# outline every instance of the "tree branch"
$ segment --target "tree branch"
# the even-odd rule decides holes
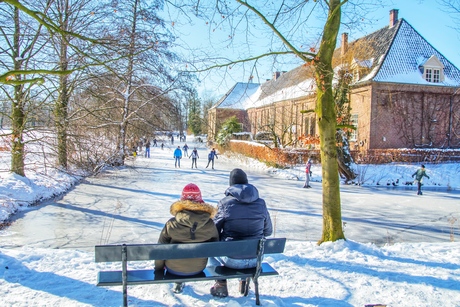
[[[250,5],[245,1],[241,0],[235,0],[239,3],[247,8],[261,18],[261,19],[281,40],[287,47],[287,48],[291,50],[293,54],[297,55],[300,58],[305,62],[310,62],[315,56],[315,54],[309,53],[305,53],[300,51],[291,44],[277,29],[263,14],[254,7]],[[304,56],[307,55],[311,56],[311,58]]]

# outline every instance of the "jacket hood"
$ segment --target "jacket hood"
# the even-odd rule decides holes
[[[239,202],[246,203],[251,203],[259,199],[259,194],[257,188],[251,184],[236,184],[231,186],[226,190],[225,195],[228,196],[232,196],[238,200]]]
[[[199,203],[188,200],[181,200],[172,204],[170,208],[170,213],[174,216],[179,223],[187,226],[192,227],[196,221],[198,228],[200,228],[205,225],[208,221],[214,217],[218,209],[209,204],[205,203]]]

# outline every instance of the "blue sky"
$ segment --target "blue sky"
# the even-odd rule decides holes
[[[347,28],[343,26],[339,33],[349,32],[349,42],[389,25],[389,13],[391,9],[398,9],[398,18],[403,18],[435,48],[457,67],[460,69],[460,29],[456,30],[451,14],[444,12],[437,0],[383,0],[381,4],[374,4],[373,10],[368,12],[363,18],[367,19],[358,27]],[[213,97],[218,99],[234,85],[238,82],[247,82],[251,66],[246,64],[245,68],[222,69],[213,71],[200,75],[202,82],[198,89],[201,98]],[[184,31],[187,37],[183,37],[191,46],[200,47],[209,44],[208,35],[209,28],[201,21]],[[257,70],[257,78],[253,81],[261,83],[270,78],[275,70],[290,70],[300,64],[287,63],[283,66],[279,64],[274,64],[267,59],[264,64],[259,66]],[[216,57],[224,55],[233,59],[237,58],[238,48],[222,48],[213,53]],[[211,40],[225,40],[227,31],[218,29],[211,34]],[[269,42],[260,39],[260,46]],[[255,44],[252,49],[258,49]],[[340,35],[337,42],[340,44]]]

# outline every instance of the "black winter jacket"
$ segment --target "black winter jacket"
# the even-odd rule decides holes
[[[214,219],[221,241],[255,239],[266,237],[271,235],[273,230],[270,216],[264,200],[260,198],[257,188],[250,184],[236,184],[229,187],[225,192],[226,197],[219,201],[218,206],[218,211]]]

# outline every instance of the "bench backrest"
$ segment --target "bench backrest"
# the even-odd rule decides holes
[[[200,258],[226,256],[232,257],[243,256],[247,258],[257,257],[260,239],[252,239],[250,240],[209,242],[199,243],[163,244],[137,244],[115,245],[99,245],[95,247],[95,262],[111,262],[122,261],[122,248],[126,245],[127,253],[127,261],[161,260],[166,259]],[[283,253],[285,248],[286,238],[272,238],[265,239],[263,254],[270,254]]]

